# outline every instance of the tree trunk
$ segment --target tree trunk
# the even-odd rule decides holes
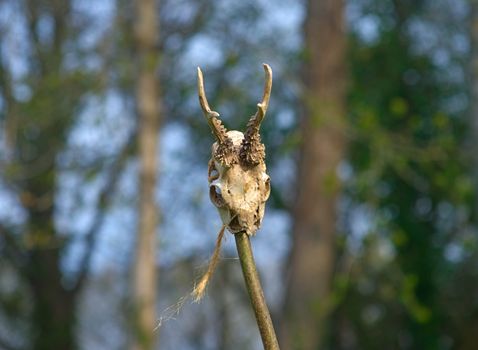
[[[471,87],[471,97],[470,101],[471,105],[471,116],[470,120],[471,128],[471,136],[469,141],[470,149],[474,149],[475,142],[478,135],[478,0],[472,0],[470,4],[471,8],[470,15],[470,38],[471,46],[470,65]],[[473,168],[475,184],[475,190],[477,200],[478,198],[478,153],[473,151],[472,155],[474,163]],[[475,214],[478,219],[478,200],[475,204]]]
[[[75,302],[77,294],[75,290],[68,290],[62,283],[62,273],[60,269],[61,252],[63,247],[62,242],[54,228],[53,215],[53,194],[49,189],[53,188],[55,181],[54,171],[48,171],[35,178],[30,180],[24,193],[29,193],[28,200],[24,194],[23,202],[29,214],[28,233],[26,241],[30,249],[27,254],[28,258],[28,263],[25,268],[27,280],[31,289],[33,300],[32,322],[33,330],[32,349],[37,350],[47,350],[52,349],[73,350],[77,348],[77,344],[74,332],[76,319],[75,314]],[[41,203],[38,198],[42,199],[46,204]]]
[[[284,349],[318,349],[323,342],[326,325],[326,319],[331,300],[331,286],[334,268],[335,252],[335,238],[337,215],[337,203],[340,189],[337,168],[344,156],[346,140],[344,136],[346,80],[345,57],[344,5],[342,0],[325,0],[319,1],[309,0],[304,27],[306,58],[303,68],[304,93],[303,97],[304,113],[301,123],[302,137],[297,186],[298,194],[293,213],[293,246],[291,251],[289,277],[281,329],[282,344]]]
[[[474,218],[475,224],[478,220],[478,152],[476,152],[476,141],[478,137],[478,0],[470,0],[470,7],[469,34],[471,47],[469,68],[471,80],[470,117],[470,122],[471,130],[468,142],[468,148],[472,153],[471,155],[473,160],[472,169],[474,182],[475,205]],[[472,349],[476,346],[476,335],[478,331],[478,326],[477,321],[469,320],[466,327],[462,330],[461,341],[459,348],[463,350]]]
[[[31,281],[34,303],[32,318],[34,328],[33,349],[38,350],[49,350],[53,349],[72,350],[77,349],[75,335],[74,331],[76,322],[75,307],[76,293],[65,289],[61,284],[61,273],[59,270],[59,249],[52,249],[51,251],[39,250],[32,253],[32,263],[31,268],[35,268],[34,275]]]
[[[157,71],[158,56],[157,47],[157,34],[158,30],[156,2],[152,0],[136,0],[136,23],[135,27],[138,61],[138,74],[136,91],[139,120],[139,127],[138,140],[140,163],[140,179],[138,236],[134,269],[134,314],[135,318],[134,329],[134,349],[153,349],[155,342],[155,334],[154,329],[156,321],[155,303],[156,293],[156,266],[155,261],[156,239],[156,233],[158,217],[158,209],[155,204],[155,192],[157,164],[156,160],[160,113]]]
[[[64,148],[67,133],[74,117],[75,104],[58,103],[58,94],[67,101],[80,99],[70,87],[79,85],[67,79],[68,74],[61,69],[63,57],[62,48],[65,41],[71,17],[71,2],[49,3],[44,7],[33,1],[26,1],[25,6],[28,22],[28,36],[31,40],[32,52],[30,71],[32,94],[28,101],[19,102],[12,98],[9,102],[11,110],[19,110],[23,112],[10,115],[17,129],[10,147],[15,147],[15,154],[22,155],[29,150],[35,150],[29,160],[18,156],[13,162],[21,175],[17,180],[14,176],[10,179],[18,189],[20,201],[28,215],[27,225],[21,246],[26,258],[24,262],[25,278],[31,290],[32,298],[32,350],[47,350],[52,349],[75,350],[78,346],[75,334],[77,289],[65,285],[61,269],[61,258],[65,251],[65,238],[56,229],[54,224],[55,210],[54,205],[57,174],[56,161],[58,155]],[[42,44],[38,32],[38,24],[40,16],[45,13],[52,17],[51,47]],[[24,137],[28,130],[36,129],[35,137]]]

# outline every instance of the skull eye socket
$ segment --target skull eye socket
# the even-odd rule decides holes
[[[225,205],[225,201],[224,200],[221,193],[221,189],[219,187],[215,185],[211,185],[209,189],[209,196],[212,203],[217,207],[222,207]]]
[[[270,194],[270,177],[268,176],[265,182],[265,190],[266,196],[265,200],[267,200]]]
[[[209,173],[209,174],[210,179],[214,179],[212,180],[219,178],[219,173],[216,168],[212,168]]]

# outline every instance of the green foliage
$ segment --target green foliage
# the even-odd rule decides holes
[[[471,167],[463,151],[467,118],[464,108],[452,110],[447,107],[449,99],[465,90],[465,82],[446,81],[441,66],[434,62],[434,51],[417,52],[415,46],[422,44],[410,32],[410,22],[419,20],[422,25],[432,27],[425,15],[429,5],[425,2],[372,2],[367,8],[379,21],[376,38],[372,43],[364,41],[352,32],[350,51],[352,84],[349,95],[351,131],[350,163],[355,176],[346,189],[355,202],[368,203],[372,211],[370,239],[380,242],[375,248],[379,250],[390,245],[389,261],[378,261],[380,274],[376,276],[377,265],[366,262],[368,255],[374,252],[367,245],[356,254],[358,268],[352,274],[348,293],[337,313],[352,320],[357,347],[367,349],[397,348],[440,349],[462,342],[464,335],[449,327],[448,320],[454,319],[464,327],[473,313],[467,310],[464,315],[447,302],[449,290],[461,290],[454,276],[445,272],[456,269],[470,262],[466,255],[453,259],[446,255],[451,245],[464,250],[462,238],[466,233],[464,222],[471,222],[470,209],[475,195],[470,175]],[[366,317],[367,307],[373,307],[375,318]],[[461,58],[449,53],[452,57],[450,64],[459,64]],[[363,289],[361,285],[363,279],[369,280],[370,288]],[[443,219],[444,207],[449,207],[452,213]],[[478,281],[475,277],[467,282],[475,286]]]

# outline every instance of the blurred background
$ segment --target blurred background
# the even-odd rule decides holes
[[[229,129],[244,129],[263,93],[263,61],[271,65],[275,76],[269,110],[261,130],[273,187],[263,224],[252,243],[266,296],[283,349],[477,349],[478,319],[478,148],[478,0],[279,0],[275,1],[189,0],[0,0],[0,349],[92,349],[262,349],[261,342],[242,278],[232,236],[228,234],[217,271],[201,304],[186,301],[177,314],[178,301],[190,292],[211,255],[221,220],[208,198],[207,165],[213,138],[199,107],[196,88],[196,66],[202,67],[209,101]]]

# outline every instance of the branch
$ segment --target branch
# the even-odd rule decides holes
[[[59,60],[61,59],[61,49],[66,37],[67,33],[67,27],[70,22],[71,6],[71,1],[60,1],[53,7],[51,15],[52,15],[54,24],[53,25],[54,30],[53,35],[53,51]]]
[[[108,178],[105,185],[99,195],[98,206],[95,216],[90,227],[85,235],[86,249],[80,264],[80,269],[76,283],[73,289],[76,292],[81,288],[88,274],[93,251],[95,248],[99,230],[102,226],[105,219],[105,209],[110,203],[113,196],[123,168],[128,158],[136,137],[136,130],[133,131],[128,140],[113,164],[110,169]]]
[[[16,126],[17,121],[15,118],[15,107],[16,103],[15,99],[13,95],[13,80],[7,66],[5,62],[4,55],[2,48],[0,46],[0,88],[4,104],[4,110],[5,112],[4,121],[5,134],[7,147],[12,147],[15,142]],[[3,30],[0,34],[0,41],[3,42],[5,40]],[[0,167],[4,166],[4,164],[0,164]]]
[[[24,2],[24,8],[28,31],[33,47],[40,65],[40,71],[44,73],[45,65],[44,52],[38,34],[37,29],[39,14],[38,2],[32,0],[28,0]]]
[[[0,46],[0,87],[3,92],[3,96],[7,103],[7,110],[10,110],[12,104],[14,100],[13,96],[12,81],[9,71],[5,64],[4,60],[4,56],[2,48]],[[3,33],[2,32],[0,38],[2,41],[5,39]]]
[[[239,232],[234,235],[241,265],[247,289],[255,315],[257,324],[260,332],[263,345],[265,350],[279,350],[279,346],[268,308],[265,299],[257,271],[253,255],[249,237],[245,232]]]

